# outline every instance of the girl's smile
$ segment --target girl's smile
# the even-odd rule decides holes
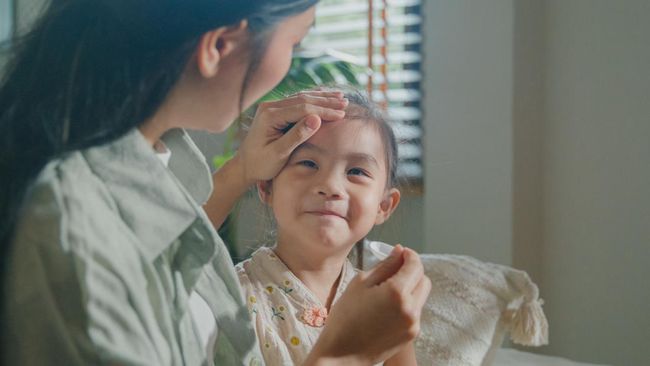
[[[307,211],[308,214],[312,214],[320,217],[327,218],[340,218],[346,220],[344,214],[340,214],[334,211],[326,210],[317,210],[313,211]]]

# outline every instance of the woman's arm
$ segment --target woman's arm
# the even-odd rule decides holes
[[[204,206],[205,211],[215,228],[219,228],[240,197],[253,185],[255,181],[248,181],[244,173],[242,164],[238,155],[236,155],[222,166],[222,167],[213,174],[213,184],[214,188],[212,194]]]
[[[419,332],[420,313],[432,285],[425,275],[418,255],[409,249],[397,245],[390,256],[369,272],[359,274],[350,284],[345,292],[333,307],[326,324],[314,348],[304,365],[327,365],[331,364],[370,365],[383,361],[397,354],[400,349],[411,343]]]
[[[238,200],[256,181],[273,179],[286,163],[293,150],[314,134],[320,127],[322,121],[341,120],[345,114],[343,110],[348,103],[341,92],[312,91],[303,93],[278,101],[261,103],[258,107],[255,117],[247,135],[236,155],[213,175],[214,190],[212,195],[203,207],[216,229],[221,225]],[[287,131],[288,125],[293,127]]]

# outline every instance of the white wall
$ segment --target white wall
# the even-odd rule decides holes
[[[431,0],[426,2],[426,129],[425,240],[432,250],[461,252],[527,269],[540,285],[550,323],[550,345],[540,351],[579,360],[619,365],[650,365],[650,352],[645,348],[650,334],[650,213],[650,2],[646,0],[494,0],[489,2],[462,0]]]
[[[512,100],[513,88],[512,61],[513,5],[511,0],[489,1],[431,0],[425,3],[425,54],[423,70],[426,80],[424,109],[425,157],[424,161],[425,183],[424,240],[428,251],[467,254],[495,262],[510,264],[512,256]]]
[[[646,0],[551,0],[546,5],[545,89],[544,162],[544,242],[542,260],[544,290],[549,301],[546,308],[554,330],[550,351],[619,365],[650,365],[648,342],[650,338],[650,264],[650,2]]]

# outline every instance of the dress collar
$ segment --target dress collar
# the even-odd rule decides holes
[[[266,273],[264,277],[271,280],[270,286],[275,286],[291,299],[294,304],[305,310],[316,307],[323,308],[324,306],[314,293],[297,277],[291,271],[281,259],[277,256],[272,248],[266,247],[262,247],[253,254],[251,259],[253,265]],[[356,276],[356,272],[350,261],[346,259],[343,265],[335,296],[332,303],[335,303],[346,289],[350,281]]]
[[[124,136],[108,144],[87,149],[82,152],[91,169],[107,188],[123,220],[137,236],[147,259],[153,261],[181,235],[200,215],[200,205],[206,201],[212,190],[212,181],[210,171],[203,156],[184,130],[178,129],[168,131],[162,139],[167,147],[172,153],[168,168],[158,159],[154,150],[136,127]],[[214,245],[205,245],[205,254],[214,252]]]

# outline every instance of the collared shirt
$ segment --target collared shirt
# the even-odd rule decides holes
[[[214,344],[216,340],[217,333],[216,322],[208,304],[196,291],[192,291],[189,296],[188,302],[191,315],[198,332],[200,343],[209,355],[214,349]],[[168,168],[171,157],[171,152],[162,140],[158,140],[153,146],[157,156],[163,163]],[[214,365],[213,359],[209,358],[207,360],[208,366]]]
[[[296,277],[271,248],[263,247],[253,253],[251,258],[237,265],[236,270],[241,284],[245,292],[248,308],[254,320],[255,328],[266,365],[298,365],[303,363],[314,346],[327,319],[327,310],[318,298],[300,279]],[[352,264],[346,259],[342,268],[333,303],[338,300],[357,273]]]
[[[47,165],[28,192],[7,261],[8,269],[4,280],[3,349],[2,362],[13,365],[79,365],[102,364],[138,365],[204,365],[208,356],[220,365],[259,364],[261,358],[253,329],[228,252],[201,207],[211,193],[211,176],[203,157],[184,130],[172,130],[163,137],[166,146],[173,152],[167,170],[138,130],[134,130],[109,144],[72,153]],[[214,354],[207,356],[188,309],[188,297],[195,290],[208,302],[219,328]]]

